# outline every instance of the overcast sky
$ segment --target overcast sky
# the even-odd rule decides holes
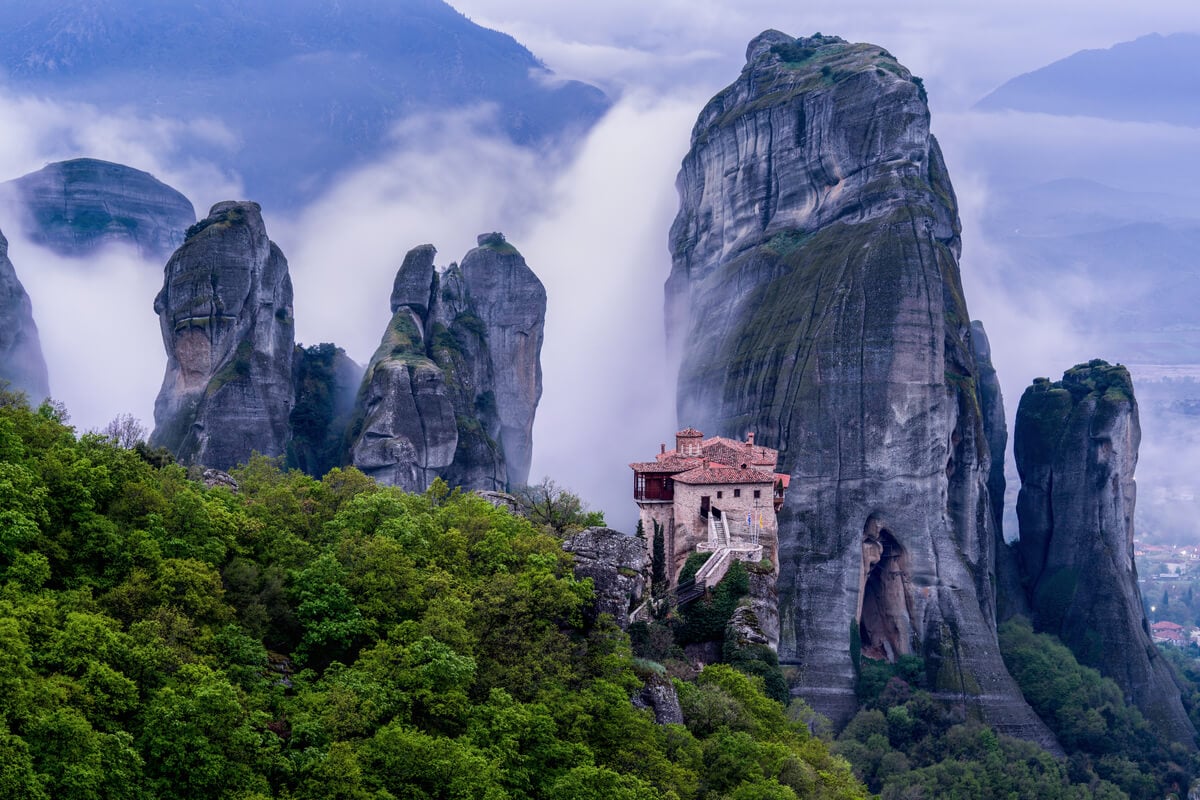
[[[1198,30],[1195,0],[1129,3],[1063,2],[794,2],[687,0],[568,2],[557,0],[463,0],[454,5],[477,22],[512,34],[561,76],[591,81],[605,88],[617,103],[576,152],[532,154],[487,134],[487,108],[406,121],[395,132],[392,150],[377,162],[347,173],[307,209],[287,218],[264,208],[269,233],[288,257],[293,278],[298,341],[336,341],[361,363],[370,356],[388,319],[391,282],[405,251],[427,241],[439,248],[439,265],[460,260],[482,231],[503,230],[549,289],[544,394],[535,429],[534,480],[546,474],[579,492],[623,526],[632,518],[627,461],[649,457],[674,430],[673,380],[661,349],[662,284],[670,268],[666,235],[679,203],[673,185],[696,115],[709,97],[738,76],[748,40],[768,27],[803,36],[817,32],[881,44],[926,82],[938,135],[960,200],[964,226],[963,276],[971,312],[987,323],[1012,416],[1020,390],[1034,375],[1058,375],[1074,362],[1096,355],[1062,328],[1053,293],[1012,298],[1003,283],[1003,261],[977,229],[997,172],[1034,178],[1105,171],[1113,184],[1194,185],[1200,130],[970,111],[971,104],[1004,81],[1085,48],[1109,46],[1147,34]],[[129,410],[149,424],[164,364],[157,320],[150,309],[162,265],[131,263],[131,254],[109,254],[125,265],[82,279],[81,266],[47,257],[7,225],[13,261],[31,293],[50,363],[52,389],[86,430]],[[201,120],[136,119],[115,111],[0,95],[0,173],[12,178],[51,160],[84,155],[119,161],[151,172],[188,194],[202,217],[212,203],[240,196],[239,179],[219,164],[197,163],[180,148],[183,129],[219,139],[227,133]],[[113,338],[93,348],[87,331],[105,331]],[[120,385],[98,390],[107,377]]]
[[[1197,6],[1193,0],[1155,0],[1133,3],[1122,0],[912,0],[902,3],[871,0],[652,0],[592,0],[564,2],[557,0],[462,0],[454,6],[477,22],[510,33],[561,74],[607,85],[654,85],[665,88],[700,80],[714,88],[726,84],[742,65],[745,43],[764,29],[773,28],[798,36],[820,32],[883,45],[916,74],[925,77],[935,111],[965,108],[1005,80],[1086,48],[1102,48],[1149,33],[1200,32]]]

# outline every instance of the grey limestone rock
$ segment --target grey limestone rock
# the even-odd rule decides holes
[[[499,440],[504,452],[509,481],[515,485],[527,483],[532,455],[532,428],[542,389],[541,350],[543,342],[547,296],[543,285],[515,248],[498,233],[479,235],[479,246],[468,253],[462,261],[462,274],[477,315],[483,324],[488,349],[493,366],[495,406],[500,425]]]
[[[769,645],[769,640],[761,625],[758,616],[752,608],[747,606],[739,606],[732,615],[726,625],[724,637],[726,646],[732,646],[738,648],[743,648],[754,645]]]
[[[527,479],[532,443],[532,422],[541,390],[540,353],[546,303],[544,288],[516,250],[498,233],[480,235],[480,246],[469,252],[462,262],[440,270],[434,266],[436,251],[432,245],[421,245],[407,254],[396,276],[390,303],[395,316],[367,371],[360,394],[361,419],[350,433],[350,462],[383,482],[421,491],[437,476],[453,486],[500,492]]]
[[[47,369],[41,347],[37,328],[32,315],[32,303],[18,277],[8,254],[8,241],[0,232],[0,382],[7,382],[8,388],[25,393],[31,404],[36,404],[47,397],[49,393]]]
[[[291,284],[285,257],[267,235],[258,204],[251,202],[224,202],[214,205],[207,218],[191,228],[191,234],[165,266],[164,286],[154,303],[169,361],[155,408],[155,428],[150,444],[166,447],[183,463],[194,463],[223,470],[246,461],[255,451],[270,456],[282,455],[289,437],[289,415],[294,401],[293,370],[294,331]]]
[[[633,699],[634,707],[649,709],[654,713],[656,723],[660,725],[675,724],[684,725],[684,719],[677,692],[671,680],[665,676],[655,674],[650,676],[641,690]]]
[[[1007,485],[1005,474],[1005,461],[1008,439],[1007,422],[999,380],[991,360],[991,348],[982,321],[971,321],[970,346],[978,368],[977,386],[984,432],[991,458],[987,482],[995,526],[995,598],[998,620],[1002,621],[1016,614],[1027,614],[1027,608],[1020,586],[1020,577],[1014,548],[1006,542],[1003,532],[1004,504]]]
[[[226,472],[216,469],[208,468],[203,470],[202,477],[202,482],[209,488],[222,487],[226,488],[235,493],[240,489],[239,485],[235,479]]]
[[[644,540],[608,528],[592,527],[568,537],[563,543],[563,549],[574,554],[576,578],[592,578],[595,591],[595,606],[590,616],[594,619],[599,614],[609,613],[623,629],[629,625],[629,613],[641,603],[646,586],[647,553]]]
[[[144,257],[165,258],[183,243],[186,229],[196,221],[194,207],[184,195],[145,172],[120,164],[88,158],[50,163],[42,169],[10,182],[6,187],[13,191],[24,213],[29,238],[65,256],[84,256],[111,242],[132,243]]]
[[[400,306],[395,312],[381,343],[368,365],[357,402],[360,419],[351,430],[350,460],[352,464],[381,483],[400,487],[408,491],[424,491],[443,468],[451,463],[457,443],[455,413],[442,371],[426,354],[421,320],[406,306]]]
[[[1069,369],[1059,383],[1040,378],[1023,393],[1016,416],[1015,453],[1021,481],[1018,509],[1022,574],[1035,628],[1058,635],[1081,661],[1113,679],[1149,720],[1170,739],[1194,749],[1195,731],[1183,707],[1172,670],[1154,648],[1143,608],[1134,557],[1135,470],[1140,440],[1138,409],[1129,372],[1122,366],[1095,360]]]
[[[749,591],[750,609],[757,619],[759,627],[766,639],[766,643],[774,650],[778,649],[780,629],[780,624],[777,585],[775,575],[752,569],[749,573]]]
[[[780,449],[780,469],[792,475],[779,523],[779,658],[797,675],[792,690],[838,723],[857,709],[851,640],[861,640],[863,656],[890,659],[912,652],[925,658],[928,682],[938,697],[967,705],[999,730],[1056,747],[1053,737],[1025,702],[999,656],[992,585],[996,534],[988,483],[991,462],[978,389],[980,370],[970,347],[970,323],[959,276],[959,225],[955,196],[937,143],[931,135],[923,86],[883,48],[830,37],[792,38],[771,30],[752,41],[741,77],[710,101],[698,118],[677,182],[681,203],[669,240],[674,265],[666,285],[668,336],[681,360],[676,405],[680,422],[730,437],[754,430],[760,443]]]

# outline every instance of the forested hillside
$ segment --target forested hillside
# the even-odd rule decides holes
[[[628,637],[606,617],[585,625],[592,583],[576,579],[558,538],[472,495],[449,491],[440,482],[420,496],[377,486],[358,472],[334,470],[319,481],[261,458],[233,472],[239,488],[209,487],[145,446],[126,450],[103,436],[74,434],[63,409],[48,404],[31,411],[17,395],[0,394],[0,796],[7,798],[494,798],[853,798],[867,796],[846,765],[778,703],[764,696],[761,681],[722,665],[708,666],[691,685],[678,682],[687,725],[660,725],[630,702],[656,665],[632,659]]]

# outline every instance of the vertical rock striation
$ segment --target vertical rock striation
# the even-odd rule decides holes
[[[19,279],[8,255],[8,241],[0,232],[0,383],[7,382],[9,389],[24,392],[32,404],[36,404],[49,395],[47,368],[43,355],[36,325],[33,318],[31,301]]]
[[[52,163],[9,183],[25,213],[25,223],[30,239],[63,255],[86,256],[109,242],[132,243],[144,257],[165,258],[184,241],[185,230],[196,221],[194,208],[184,195],[145,172],[120,164],[88,158]]]
[[[972,321],[970,344],[978,369],[977,381],[984,434],[987,439],[991,458],[987,482],[995,526],[995,598],[998,620],[1002,621],[1014,615],[1028,613],[1020,586],[1020,578],[1015,550],[1004,540],[1004,512],[1007,483],[1005,475],[1005,461],[1008,439],[1006,417],[999,380],[991,360],[991,348],[982,321]]]
[[[1194,748],[1195,731],[1183,707],[1173,673],[1153,645],[1143,608],[1134,559],[1133,524],[1136,490],[1134,479],[1140,436],[1138,410],[1128,370],[1095,360],[1069,369],[1059,383],[1039,378],[1024,392],[1017,411],[1014,446],[1021,483],[1017,509],[1020,529],[1019,550],[1023,580],[1035,628],[1061,637],[1081,661],[1113,679],[1148,718],[1171,739]]]
[[[526,481],[532,447],[532,421],[541,390],[540,352],[546,304],[544,288],[518,252],[497,233],[481,235],[477,246],[461,262],[439,271],[434,264],[436,249],[428,244],[410,250],[396,276],[391,301],[393,319],[368,367],[359,396],[359,418],[350,431],[350,463],[382,482],[420,492],[436,477],[467,488],[496,491]]]
[[[377,349],[368,364],[358,396],[358,420],[351,426],[349,456],[352,464],[381,483],[398,486],[408,491],[423,491],[452,460],[457,444],[456,420],[443,373],[429,356],[425,333],[437,277],[433,262],[436,251],[431,244],[410,250],[397,274],[391,301],[393,315]]]
[[[854,642],[865,657],[893,659],[908,652],[924,657],[929,684],[941,697],[963,702],[1000,730],[1055,746],[1051,735],[1025,702],[999,657],[992,586],[996,531],[988,484],[991,462],[977,382],[980,377],[957,261],[960,245],[956,201],[937,142],[929,133],[929,114],[920,82],[882,48],[821,36],[797,39],[769,30],[751,41],[742,75],[702,110],[677,181],[682,205],[671,231],[672,270],[666,286],[669,336],[680,358],[677,405],[680,422],[733,437],[754,429],[763,443],[781,450],[780,468],[793,476],[779,519],[780,661],[796,667],[795,692],[838,721],[856,709]]]
[[[547,300],[544,287],[517,250],[498,232],[479,236],[478,246],[464,257],[461,268],[467,291],[474,304],[475,311],[484,328],[484,335],[493,368],[495,407],[500,426],[499,441],[503,449],[510,483],[517,485],[527,483],[532,455],[532,431],[536,409],[542,393],[542,373],[540,360]]]
[[[183,462],[225,469],[246,461],[254,451],[273,456],[283,454],[289,437],[289,415],[294,401],[293,370],[294,330],[291,283],[285,258],[277,246],[269,240],[258,204],[250,202],[224,202],[214,205],[207,218],[189,229],[187,239],[166,264],[164,286],[155,301],[168,358],[166,373],[155,406],[155,429],[150,443],[168,448]]]

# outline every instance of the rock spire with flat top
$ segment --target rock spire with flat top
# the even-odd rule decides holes
[[[938,144],[930,133],[924,87],[883,48],[820,35],[799,39],[769,30],[751,41],[741,76],[712,99],[699,115],[677,182],[681,207],[671,231],[672,270],[666,286],[669,341],[681,360],[676,402],[679,419],[727,436],[754,429],[761,444],[780,450],[780,468],[792,478],[779,518],[780,661],[794,668],[793,690],[838,722],[855,712],[856,658],[923,657],[927,682],[939,697],[963,703],[999,730],[1057,747],[1050,732],[1027,705],[999,656],[993,588],[996,531],[988,485],[991,457],[984,429],[970,322],[959,276],[959,223],[955,198]]]
[[[1131,377],[1125,367],[1096,360],[1070,368],[1058,383],[1040,377],[1023,393],[1016,416],[1014,451],[1022,483],[1017,505],[1020,533],[1017,549],[1029,607],[1036,628],[1056,635],[1069,646],[1079,660],[1115,681],[1151,722],[1170,739],[1194,749],[1196,733],[1181,702],[1180,691],[1171,668],[1153,645],[1141,599],[1134,556],[1135,471],[1140,440],[1139,414]]]
[[[155,404],[155,429],[150,439],[153,445],[166,447],[182,462],[225,470],[248,460],[255,451],[269,456],[283,455],[290,435],[289,416],[294,400],[293,373],[294,327],[291,284],[286,258],[267,235],[258,203],[228,201],[213,205],[208,217],[190,228],[187,237],[165,266],[164,286],[154,301],[168,358],[163,384]]]

